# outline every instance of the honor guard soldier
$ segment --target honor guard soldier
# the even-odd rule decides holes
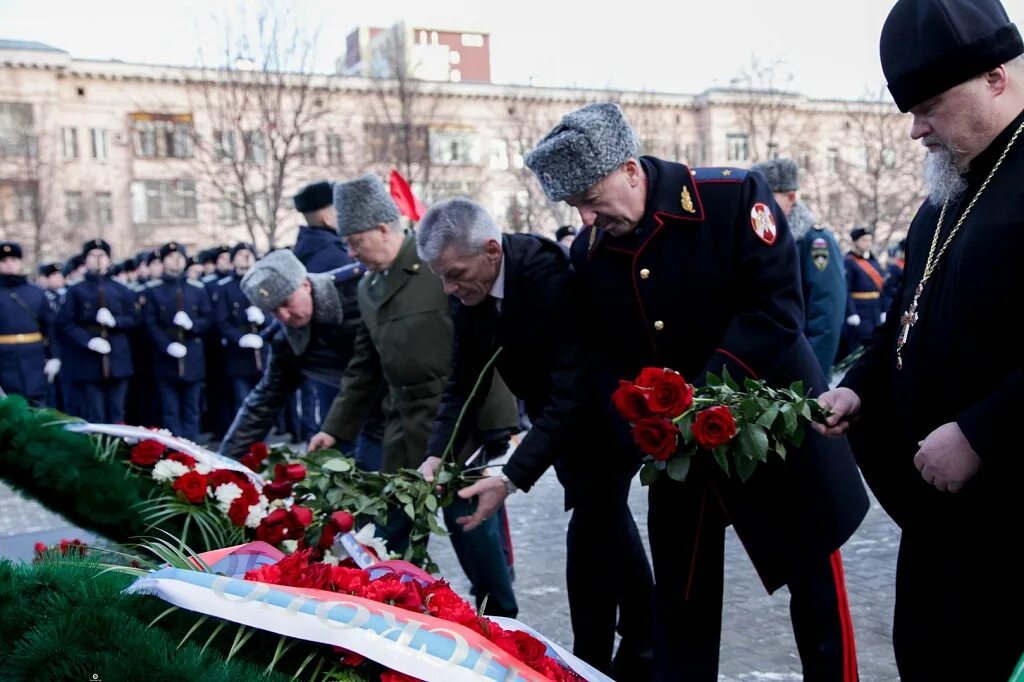
[[[786,221],[762,175],[731,168],[696,169],[638,153],[639,141],[617,104],[597,102],[566,115],[525,159],[549,198],[577,207],[585,228],[573,243],[571,254],[580,292],[586,350],[592,383],[587,434],[599,436],[587,460],[639,462],[629,427],[610,399],[620,380],[632,381],[644,367],[668,367],[701,384],[709,373],[721,376],[725,368],[741,384],[746,377],[786,386],[799,379],[815,394],[828,388],[805,334],[796,249]],[[726,475],[710,456],[694,458],[684,483],[662,475],[650,485],[648,529],[655,572],[654,668],[656,680],[717,681],[721,625],[725,529],[731,522],[768,592],[789,586],[793,629],[806,680],[855,680],[856,664],[839,548],[857,529],[869,506],[859,471],[845,442],[828,440],[808,429],[801,447],[759,465],[747,482]]]
[[[233,391],[230,378],[226,373],[225,354],[219,325],[214,323],[204,340],[204,349],[206,358],[205,389],[203,393],[202,431],[212,433],[212,439],[219,441],[226,431],[237,408],[233,400]],[[222,243],[206,249],[199,254],[198,259],[203,263],[204,273],[199,279],[206,288],[210,298],[215,318],[217,314],[220,280],[232,275],[233,269],[230,245]]]
[[[76,254],[67,260],[62,273],[64,277],[66,286],[79,282],[83,278],[86,267],[83,258],[80,254]]]
[[[101,238],[84,242],[81,256],[88,271],[81,281],[70,285],[58,315],[58,322],[63,342],[64,371],[71,383],[70,391],[74,396],[74,405],[78,415],[92,423],[125,423],[125,398],[129,379],[133,373],[128,331],[140,324],[135,294],[109,276],[111,246]]]
[[[210,298],[202,284],[185,278],[184,271],[187,260],[187,249],[178,242],[169,242],[158,249],[164,273],[160,280],[150,282],[146,295],[145,316],[149,336],[155,346],[154,371],[162,408],[162,425],[176,435],[194,441],[198,440],[202,383],[205,373],[205,362],[202,338],[214,322]]]
[[[63,299],[65,291],[65,285],[62,271],[63,265],[58,262],[49,262],[38,265],[38,276],[37,283],[45,292],[52,311],[55,316]]]
[[[882,306],[882,294],[884,287],[884,275],[880,264],[872,252],[873,234],[869,229],[859,227],[852,230],[850,236],[853,242],[853,249],[845,256],[845,266],[849,297],[847,325],[847,352],[853,353],[866,343],[871,337],[876,327],[884,321],[884,310]]]
[[[266,362],[263,333],[270,321],[260,308],[251,303],[242,291],[240,282],[256,260],[256,250],[252,244],[240,243],[231,248],[230,254],[235,270],[233,274],[218,280],[215,306],[218,325],[218,332],[224,355],[223,372],[229,380],[233,398],[231,416],[239,409],[246,395],[255,387],[263,373]]]
[[[22,273],[22,248],[18,243],[0,240],[0,388],[4,393],[21,395],[37,406],[43,404],[47,397],[47,389],[61,368],[61,362],[54,353],[56,349],[52,343],[54,315],[43,289],[31,284]]]

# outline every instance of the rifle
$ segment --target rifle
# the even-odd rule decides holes
[[[109,353],[101,356],[102,373],[104,379],[109,379],[111,374]],[[106,308],[105,291],[101,283],[98,286],[98,303],[100,308]],[[109,342],[107,329],[105,325],[100,325],[100,337]]]

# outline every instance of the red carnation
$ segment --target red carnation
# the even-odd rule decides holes
[[[62,539],[59,544],[59,548],[63,556],[67,556],[70,550],[77,552],[80,557],[84,557],[86,553],[87,545],[78,539]]]
[[[298,582],[295,586],[323,590],[330,590],[332,583],[332,568],[329,564],[319,563],[310,564],[302,574]]]
[[[370,581],[368,572],[362,569],[339,566],[332,567],[332,575],[331,579],[333,587],[337,591],[352,594],[360,592]]]
[[[698,413],[691,427],[695,439],[700,447],[710,450],[727,443],[734,437],[737,431],[735,420],[728,407],[720,405],[708,408]]]
[[[286,499],[292,495],[293,482],[287,481],[274,481],[264,485],[263,492],[266,497],[270,500],[281,499]]]
[[[269,564],[246,572],[244,576],[245,580],[255,581],[272,584],[280,584],[281,576],[281,569],[275,564]]]
[[[669,459],[676,450],[678,441],[679,431],[676,425],[667,419],[655,417],[640,419],[633,428],[633,434],[635,442],[641,451],[652,456],[656,460],[665,461]]]
[[[148,439],[140,442],[131,449],[130,456],[130,462],[139,466],[153,466],[161,457],[166,448],[163,444],[155,440]]]
[[[217,469],[212,471],[208,475],[208,480],[210,487],[215,489],[220,486],[229,483],[233,483],[243,489],[247,486],[252,487],[249,479],[243,474],[236,471],[225,469]]]
[[[612,401],[618,411],[627,422],[634,423],[650,415],[646,392],[626,381],[620,381],[619,387],[612,395]]]
[[[251,506],[259,502],[259,495],[252,484],[245,482],[240,486],[242,492],[231,504],[228,513],[229,518],[234,525],[243,527],[248,516]]]
[[[381,672],[380,682],[422,682],[422,680],[400,672],[391,670]]]
[[[190,471],[177,479],[172,485],[172,489],[180,492],[190,503],[197,504],[201,503],[206,498],[207,492],[207,480],[206,476],[195,471]]]
[[[693,386],[687,383],[679,373],[672,371],[666,371],[660,378],[656,379],[648,397],[648,405],[651,411],[657,415],[665,416],[671,419],[680,416],[692,405],[693,395]]]
[[[306,475],[306,469],[304,465],[300,463],[293,463],[289,464],[279,464],[275,466],[274,481],[285,481],[294,482],[301,481]]]
[[[342,656],[341,661],[343,665],[350,667],[355,667],[361,665],[366,660],[364,656],[339,646],[332,646],[332,650],[336,653]]]
[[[166,455],[165,459],[181,463],[190,469],[194,468],[196,464],[196,460],[192,457],[184,453],[178,452],[171,452]]]
[[[405,586],[395,574],[386,574],[363,587],[358,596],[374,601],[385,603],[390,603],[400,599],[404,596]]]

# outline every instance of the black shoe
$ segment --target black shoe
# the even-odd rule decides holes
[[[653,678],[653,651],[649,647],[638,652],[628,644],[624,647],[621,643],[612,663],[611,677],[616,680],[624,682],[645,682]]]

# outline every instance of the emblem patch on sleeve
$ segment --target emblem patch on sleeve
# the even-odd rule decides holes
[[[829,253],[828,244],[826,240],[822,238],[816,238],[812,241],[811,248],[811,258],[815,266],[819,271],[823,271],[827,268],[829,261]]]
[[[761,239],[765,244],[770,246],[774,244],[777,238],[777,229],[774,218],[771,211],[767,205],[761,202],[756,202],[751,210],[751,222],[753,230],[759,239]]]

